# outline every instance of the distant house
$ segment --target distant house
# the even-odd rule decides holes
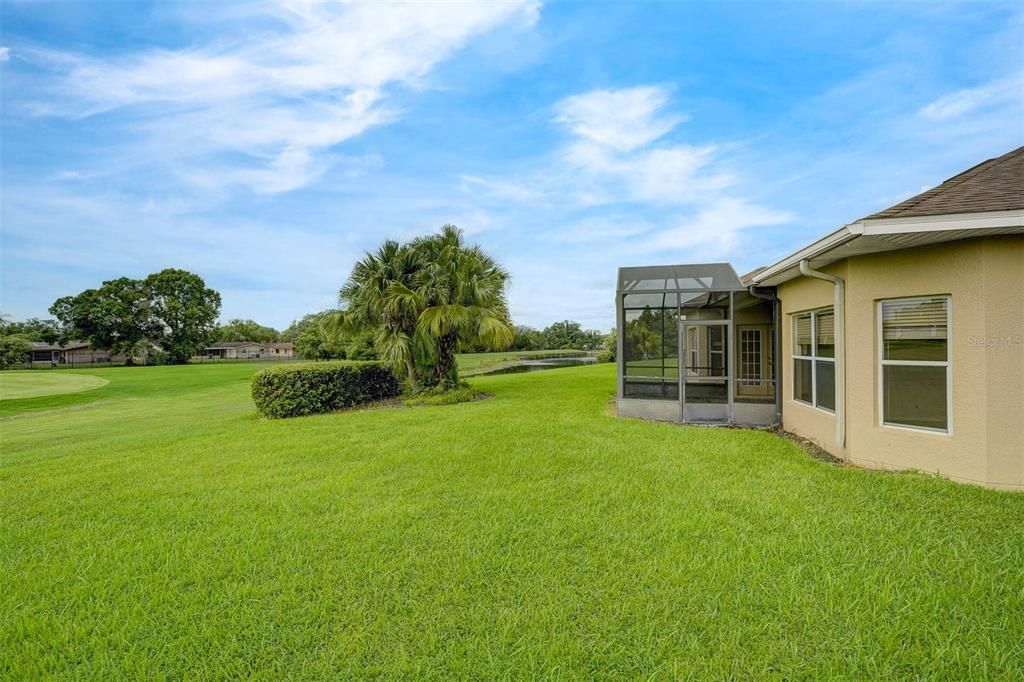
[[[123,356],[113,357],[108,350],[94,349],[89,342],[73,341],[66,344],[51,344],[40,342],[30,342],[31,350],[29,354],[29,362],[36,365],[43,364],[47,365],[109,363],[114,359],[123,361]]]
[[[810,440],[847,462],[871,467],[938,472],[956,480],[1024,491],[1024,147],[976,166],[919,195],[847,225],[740,279],[728,263],[621,267],[616,300],[618,323],[618,414],[679,422],[776,425]]]
[[[213,359],[284,359],[294,357],[294,346],[291,342],[279,343],[266,343],[246,341],[230,341],[226,342],[219,342],[207,347],[202,356]]]
[[[272,351],[273,357],[288,358],[295,357],[294,346],[292,342],[282,342],[280,343],[275,343],[269,344]]]

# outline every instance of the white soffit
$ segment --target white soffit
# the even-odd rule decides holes
[[[774,286],[800,276],[799,266],[800,260],[807,260],[812,268],[819,268],[847,258],[971,238],[1024,234],[1024,210],[999,212],[865,220],[847,225],[757,273],[752,279],[756,285]]]

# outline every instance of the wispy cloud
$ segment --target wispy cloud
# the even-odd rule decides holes
[[[556,240],[578,242],[588,232],[590,242],[619,243],[624,252],[666,251],[707,247],[719,254],[735,247],[738,233],[752,227],[781,224],[794,217],[787,212],[764,207],[737,194],[735,175],[722,165],[715,145],[690,145],[669,141],[669,137],[688,117],[672,110],[671,89],[662,86],[648,85],[613,90],[600,89],[566,97],[555,104],[553,121],[568,133],[567,141],[544,158],[535,161],[536,170],[525,174],[515,171],[515,178],[462,175],[464,190],[487,193],[507,208],[509,203],[548,200],[548,208],[586,210],[632,205],[644,207],[627,227],[626,221],[586,218],[576,222]],[[646,232],[644,239],[627,239]],[[651,217],[651,209],[662,213]]]
[[[141,276],[164,267],[182,267],[201,274],[212,285],[222,291],[244,289],[267,292],[260,309],[279,304],[294,317],[309,307],[313,297],[321,308],[332,304],[346,266],[360,253],[354,235],[329,233],[250,218],[226,221],[200,214],[197,205],[181,199],[138,201],[136,197],[120,193],[105,193],[89,196],[68,190],[19,186],[7,195],[4,210],[6,242],[17,244],[6,257],[28,264],[44,264],[51,272],[68,273],[84,271],[92,285],[116,275]],[[29,283],[14,281],[5,283],[5,300],[26,296],[26,286],[39,286],[50,294],[46,303],[75,289],[54,289],[54,283]],[[75,233],[58,239],[39,238],[70,215],[75,216]],[[252,316],[253,308],[244,307],[251,299],[225,298],[225,316]]]
[[[721,195],[708,205],[701,208],[693,215],[682,219],[677,225],[661,231],[652,240],[651,248],[659,250],[674,250],[691,249],[710,246],[726,253],[733,252],[743,231],[752,228],[783,224],[792,221],[794,217],[791,213],[759,206],[746,200]]]
[[[568,97],[556,105],[556,121],[565,125],[577,136],[601,147],[626,152],[653,142],[687,119],[684,114],[664,112],[669,100],[669,89],[656,86],[640,86],[614,90],[602,89]]]
[[[688,118],[669,109],[671,91],[665,87],[649,85],[615,90],[602,89],[568,97],[557,104],[555,121],[565,126],[573,139],[559,154],[563,169],[560,175],[572,175],[574,185],[583,189],[578,194],[585,203],[596,204],[625,200],[675,204],[690,204],[702,193],[721,189],[731,184],[728,175],[713,169],[714,147],[656,143]]]
[[[983,109],[1012,106],[1019,109],[1024,108],[1024,72],[993,81],[975,87],[958,90],[938,98],[921,109],[918,114],[925,119],[946,120],[971,114]]]
[[[136,127],[151,155],[174,164],[182,176],[199,184],[242,185],[263,193],[285,192],[304,186],[320,176],[329,162],[325,151],[370,129],[393,121],[400,112],[388,103],[387,90],[396,86],[419,87],[424,76],[472,38],[504,24],[531,26],[538,16],[538,4],[528,1],[435,4],[343,4],[291,2],[265,6],[259,19],[273,25],[236,40],[181,50],[150,50],[115,59],[35,49],[31,56],[62,76],[44,99],[37,99],[30,109],[34,114],[78,118],[116,110],[140,115]],[[242,161],[221,159],[229,154],[242,155]]]
[[[555,4],[539,26],[535,2],[334,3],[252,2],[141,4],[7,2],[0,68],[3,72],[2,306],[17,316],[44,314],[51,300],[121,274],[143,274],[168,265],[193,269],[225,294],[225,314],[278,324],[332,302],[356,255],[385,238],[407,238],[452,221],[466,229],[513,272],[511,300],[515,320],[540,326],[567,316],[601,328],[611,323],[615,267],[632,264],[729,260],[742,270],[769,262],[842,223],[891,204],[1024,140],[1020,34],[1024,17],[1013,3],[818,7],[803,10],[709,7],[695,24],[686,5],[654,3],[607,10],[576,3]]]

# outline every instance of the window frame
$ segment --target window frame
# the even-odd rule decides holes
[[[792,396],[793,401],[816,409],[831,415],[835,415],[835,410],[818,404],[817,377],[817,366],[819,362],[832,362],[834,376],[836,356],[828,357],[817,355],[818,346],[817,329],[817,319],[820,314],[827,313],[834,315],[834,306],[826,306],[818,308],[792,313],[792,365],[793,373]],[[811,370],[811,402],[798,398],[796,390],[796,360],[805,360],[810,362]],[[800,355],[796,353],[797,343],[797,319],[808,315],[811,321],[810,338],[811,355]],[[833,405],[836,401],[835,393],[833,394]]]
[[[700,336],[696,326],[689,326],[687,329],[687,338],[685,339],[689,356],[689,364],[686,369],[691,372],[696,372],[700,358],[699,346]],[[692,345],[691,343],[692,336]]]
[[[953,359],[952,294],[933,294],[880,299],[876,300],[876,329],[877,375],[877,396],[878,426],[887,429],[903,430],[949,437],[953,435],[954,416],[953,411]],[[938,298],[944,299],[946,304],[946,361],[900,360],[885,360],[884,337],[883,305],[889,302],[900,301],[904,302],[925,301]],[[942,429],[887,422],[885,416],[884,371],[885,366],[895,366],[944,367],[946,371],[946,428]]]

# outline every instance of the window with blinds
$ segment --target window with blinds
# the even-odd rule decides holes
[[[947,295],[921,298],[879,301],[880,361],[879,375],[880,403],[879,411],[882,424],[918,428],[949,433],[950,427],[950,352],[949,345],[950,299]]]
[[[816,356],[833,358],[835,354],[835,336],[834,313],[830,310],[820,312],[816,314],[815,335],[815,340]]]
[[[834,312],[832,308],[793,315],[794,352],[793,399],[827,410],[835,410],[835,369],[834,365],[835,345],[835,335]]]
[[[812,315],[809,313],[794,316],[794,355],[803,356],[811,356],[812,331]]]
[[[881,302],[881,323],[884,359],[891,360],[946,361],[948,348],[947,299],[943,297],[886,301]]]

